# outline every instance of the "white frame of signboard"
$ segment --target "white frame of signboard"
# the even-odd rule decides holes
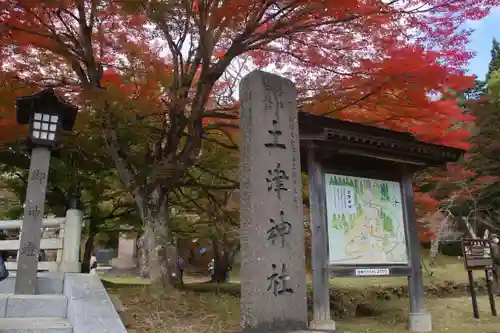
[[[403,191],[403,185],[401,180],[381,177],[372,177],[355,173],[332,171],[326,170],[323,174],[324,182],[324,194],[326,211],[325,213],[328,237],[328,264],[331,277],[359,277],[382,276],[409,276],[411,271],[410,264],[410,247],[408,233],[407,214],[405,214],[405,194]],[[334,243],[332,237],[332,223],[333,218],[332,209],[332,196],[329,192],[329,183],[330,177],[339,177],[339,180],[343,178],[354,182],[358,181],[358,186],[364,186],[369,183],[374,184],[387,183],[389,195],[393,193],[395,205],[400,207],[399,212],[392,216],[393,223],[398,223],[397,227],[399,231],[398,236],[403,243],[404,249],[402,249],[404,256],[401,260],[395,261],[383,260],[368,262],[359,262],[347,260],[344,261],[336,260],[332,262],[330,258],[331,245]],[[345,210],[348,215],[353,214],[347,218],[351,221],[343,220],[342,224],[352,222],[353,216],[360,213],[355,206],[359,195],[353,187],[349,184],[338,184],[336,189],[338,194],[345,197],[350,194],[353,197],[350,208],[347,201],[337,201],[336,211]],[[374,226],[383,229],[381,221]],[[379,234],[383,234],[384,230],[375,230]]]

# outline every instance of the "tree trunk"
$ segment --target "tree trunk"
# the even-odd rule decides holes
[[[226,275],[228,271],[229,265],[229,253],[225,249],[221,250],[217,239],[213,238],[212,241],[214,257],[214,274],[212,277],[212,282],[223,283],[226,281]]]
[[[489,229],[485,229],[483,236],[483,239],[488,239],[490,234]]]
[[[90,271],[90,262],[91,260],[94,243],[95,236],[97,232],[97,222],[96,220],[91,218],[89,222],[89,226],[88,237],[85,246],[85,248],[82,260],[82,273],[89,273]]]
[[[150,271],[148,259],[148,250],[150,246],[150,239],[152,235],[151,229],[146,226],[144,226],[142,235],[138,238],[137,243],[137,265],[139,269],[139,273],[142,278],[150,278]]]
[[[172,286],[175,286],[180,283],[180,273],[177,266],[177,248],[174,242],[173,237],[168,224],[165,208],[162,208],[158,214],[147,214],[149,215],[146,221],[146,229],[148,229],[151,236],[148,246],[148,259],[150,278],[153,284],[161,285],[164,288]]]
[[[430,257],[430,266],[435,266],[437,257],[438,257],[439,253],[439,245],[446,233],[449,216],[449,215],[442,219],[441,220],[435,231],[435,238],[431,240]]]
[[[144,230],[141,239],[138,256],[141,270],[141,276],[147,274],[153,284],[164,288],[168,288],[180,285],[179,272],[177,265],[177,248],[174,242],[169,223],[169,216],[167,207],[166,194],[162,187],[158,187],[147,193],[143,197],[135,198],[140,211],[144,226]]]
[[[136,236],[135,242],[134,261],[135,264],[139,271],[140,276],[144,278],[148,278],[144,276],[142,276],[141,271],[140,256],[142,249],[142,244],[141,246],[143,232],[138,232]]]
[[[477,237],[475,231],[475,227],[474,229],[470,222],[468,218],[469,217],[463,217],[462,215],[462,220],[463,220],[472,238],[476,239]]]
[[[179,270],[177,266],[177,247],[174,242],[172,231],[170,230],[169,217],[165,192],[159,187],[149,193],[147,200],[142,208],[142,214],[144,225],[144,242],[143,247],[146,251],[142,256],[146,254],[149,277],[153,284],[166,288],[179,285],[180,283],[179,275]]]
[[[439,251],[439,247],[440,241],[439,237],[435,237],[431,242],[431,245],[429,253],[430,260],[429,262],[430,266],[435,266],[437,257],[438,257]]]
[[[234,266],[235,261],[236,257],[240,252],[240,246],[239,244],[233,248],[230,254],[229,259],[229,264],[230,266]]]

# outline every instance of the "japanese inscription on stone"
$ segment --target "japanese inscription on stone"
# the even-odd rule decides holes
[[[275,243],[276,238],[280,237],[281,239],[281,246],[284,247],[285,245],[285,236],[289,234],[291,230],[292,226],[289,222],[285,220],[283,211],[280,211],[280,221],[277,223],[274,219],[270,218],[270,222],[273,226],[267,231],[268,237],[267,239],[272,241],[273,246]]]
[[[36,205],[28,205],[27,210],[27,214],[34,219],[36,219],[40,217],[42,213],[40,208],[39,206],[35,204]]]
[[[21,248],[20,253],[21,255],[25,255],[31,257],[36,255],[37,249],[34,244],[30,241],[27,244]]]
[[[244,332],[283,330],[301,330],[307,328],[306,280],[304,254],[304,229],[302,219],[302,207],[296,99],[296,92],[292,82],[279,77],[256,70],[243,79],[240,89],[241,103],[241,125],[243,137],[241,152],[240,187],[241,204],[242,298],[242,326]]]
[[[281,274],[275,271],[277,268],[275,264],[272,265],[273,274],[266,279],[269,281],[268,291],[272,291],[273,295],[276,296],[286,293],[293,293],[293,289],[288,287],[287,288],[287,284],[290,279],[286,272],[286,267],[283,263],[281,269]]]
[[[276,167],[268,170],[268,176],[266,180],[268,184],[268,191],[272,191],[276,192],[277,198],[281,200],[281,192],[289,190],[285,186],[284,181],[288,180],[289,178],[286,172],[281,168],[281,164],[278,162],[276,162]]]
[[[43,221],[45,197],[51,151],[46,147],[41,146],[33,148],[31,158],[28,184],[24,210],[22,232],[20,237],[19,254],[15,287],[15,294],[34,294],[35,291],[38,261],[38,255],[40,246],[41,232],[43,225]]]
[[[40,184],[44,184],[42,183],[44,182],[46,177],[46,173],[43,172],[39,169],[35,169],[32,174],[31,176],[31,180],[36,182]]]
[[[278,129],[278,120],[274,120],[272,121],[273,129],[272,129],[267,132],[272,135],[273,139],[271,143],[265,143],[265,147],[270,148],[275,148],[286,149],[286,145],[278,142],[279,140],[279,136],[283,135],[282,134],[282,131]]]
[[[285,186],[285,181],[289,180],[289,177],[286,171],[282,169],[280,162],[276,160],[276,166],[272,169],[268,169],[268,176],[266,179],[268,186],[268,191],[274,191],[279,201],[278,204],[279,206],[282,196],[282,192],[289,190]],[[286,281],[290,280],[290,276],[285,275],[285,264],[282,262],[282,275],[276,274],[276,264],[272,263],[273,274],[266,279],[271,280],[271,282],[267,290],[272,292],[274,296],[281,295],[286,292],[293,292],[293,289],[285,287]],[[285,236],[290,234],[291,224],[283,219],[284,213],[281,209],[280,214],[281,221],[278,225],[271,217],[270,222],[276,225],[268,230],[268,238],[274,246],[276,237],[281,237],[281,247],[285,247]],[[279,108],[283,104],[278,102],[281,93],[281,89],[277,89],[275,98],[276,104],[274,107],[276,115],[276,119],[272,121],[273,129],[268,130],[268,133],[273,136],[273,142],[264,144],[266,148],[280,148],[286,150],[286,145],[278,143],[278,137],[282,135],[282,131],[279,130]],[[268,93],[269,87],[266,80],[264,78],[264,84]],[[268,102],[273,99],[267,98]],[[281,285],[282,289],[278,289]]]

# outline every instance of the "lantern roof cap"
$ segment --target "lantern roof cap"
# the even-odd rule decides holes
[[[55,93],[54,89],[48,88],[32,95],[17,97],[16,100],[16,116],[18,124],[29,124],[31,116],[34,112],[46,112],[48,111],[52,114],[58,114],[61,118],[61,125],[63,130],[70,131],[73,129],[78,109],[73,105],[68,103]]]

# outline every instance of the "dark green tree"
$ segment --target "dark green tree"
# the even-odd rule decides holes
[[[467,108],[467,101],[474,100],[478,100],[483,97],[487,96],[487,84],[491,77],[492,73],[500,69],[500,43],[495,39],[493,39],[491,51],[491,57],[488,69],[486,76],[486,80],[476,79],[475,84],[473,87],[463,92],[450,92],[450,94],[458,100],[458,104],[462,107]]]
[[[463,109],[464,114],[474,115],[474,122],[457,124],[461,126],[467,126],[472,134],[471,142],[472,146],[467,157],[454,168],[448,170],[448,177],[441,177],[444,181],[435,181],[436,175],[440,171],[432,170],[425,170],[417,178],[420,192],[430,194],[436,201],[438,209],[450,211],[459,220],[463,217],[472,217],[472,224],[479,227],[476,231],[486,228],[495,229],[500,223],[496,221],[500,207],[500,134],[498,130],[500,123],[500,105],[494,102],[489,90],[494,74],[500,67],[500,44],[495,38],[492,44],[489,68],[485,81],[477,79],[473,87],[465,91],[459,91],[447,90],[447,94],[443,95],[443,99],[456,100],[457,105]],[[458,182],[448,181],[452,179],[459,179],[461,173],[469,175]],[[467,194],[456,197],[457,193]],[[456,226],[465,227],[459,222]],[[450,202],[449,197],[455,198]]]
[[[478,215],[482,222],[487,223],[490,228],[500,228],[500,220],[497,215],[500,211],[500,108],[498,89],[498,69],[494,71],[495,67],[500,68],[500,51],[498,42],[494,40],[492,52],[492,57],[496,57],[491,60],[490,65],[490,71],[487,76],[489,80],[487,83],[488,91],[481,99],[468,103],[468,108],[476,118],[475,123],[475,134],[471,141],[473,146],[470,152],[470,157],[467,161],[467,165],[469,169],[477,173],[477,177],[485,180],[485,186],[482,187],[476,199],[475,205],[479,211]]]
[[[493,39],[491,51],[491,57],[486,77],[486,81],[476,80],[476,85],[471,89],[457,96],[458,104],[468,113],[474,116],[475,120],[470,128],[473,135],[471,139],[472,147],[469,152],[469,156],[463,161],[464,167],[476,173],[476,184],[482,183],[481,187],[466,205],[458,208],[465,214],[476,216],[474,223],[495,229],[500,225],[500,220],[497,222],[497,216],[500,211],[500,135],[498,129],[500,125],[500,104],[496,102],[496,97],[491,88],[495,74],[500,68],[500,44],[497,40]]]
[[[491,58],[488,69],[488,72],[486,76],[486,80],[489,81],[491,78],[492,73],[495,72],[500,69],[500,45],[498,41],[494,38],[492,44],[491,54]]]
[[[48,180],[45,214],[63,217],[68,209],[72,206],[72,200],[76,194],[81,198],[79,208],[84,212],[85,224],[82,239],[86,239],[84,254],[82,260],[82,270],[87,272],[94,245],[95,236],[100,232],[108,232],[118,230],[124,226],[132,226],[140,225],[140,219],[136,216],[131,196],[123,187],[109,157],[105,154],[100,137],[93,135],[84,128],[77,128],[72,136],[64,137],[59,148],[54,151],[52,155]],[[29,153],[22,142],[18,141],[2,145],[0,151],[0,189],[9,194],[9,200],[2,209],[3,218],[17,219],[22,216],[25,197],[30,159]]]
[[[173,231],[175,236],[179,238],[202,238],[209,239],[212,245],[215,264],[215,271],[213,277],[213,282],[225,282],[226,273],[233,262],[234,257],[239,250],[239,198],[237,176],[238,164],[237,151],[229,150],[211,142],[204,142],[202,153],[198,161],[189,171],[188,176],[190,180],[187,185],[177,187],[170,199],[170,204],[176,208],[178,218],[173,220]],[[191,220],[184,218],[189,215],[198,217]]]

